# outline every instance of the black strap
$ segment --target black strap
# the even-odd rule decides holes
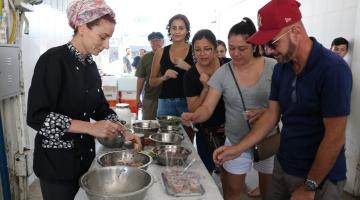
[[[231,67],[230,63],[231,62],[227,63],[233,77],[234,81],[236,85],[241,98],[242,103],[243,107],[243,110],[246,111],[246,108],[243,96],[237,81],[233,71]],[[251,130],[251,128],[250,124],[248,120],[246,120],[249,130]]]

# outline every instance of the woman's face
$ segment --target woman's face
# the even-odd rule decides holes
[[[83,39],[83,44],[85,49],[88,54],[91,54],[96,56],[104,49],[108,49],[109,47],[109,41],[112,36],[113,32],[114,32],[115,24],[107,20],[101,19],[98,25],[93,26],[90,30],[86,25],[81,26],[82,31],[79,32]]]
[[[221,58],[225,58],[226,56],[226,50],[224,46],[222,45],[218,45],[216,49],[217,53],[217,56]]]
[[[183,20],[179,19],[175,19],[171,24],[170,31],[170,35],[173,42],[176,41],[181,41],[185,40],[186,35],[188,32],[188,31],[185,24]]]
[[[194,52],[197,63],[201,65],[202,66],[206,66],[210,64],[216,57],[216,52],[215,48],[207,39],[203,38],[194,42]]]
[[[229,52],[230,56],[233,60],[234,63],[242,64],[246,64],[247,63],[253,58],[254,58],[253,53],[253,46],[250,44],[246,42],[246,37],[243,35],[231,35],[228,41]]]

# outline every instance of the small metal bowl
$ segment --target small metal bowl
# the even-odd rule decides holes
[[[160,128],[161,132],[173,133],[182,134],[181,129],[179,126],[163,126],[161,127]]]
[[[136,122],[132,124],[133,129],[135,133],[140,133],[144,134],[144,137],[147,137],[152,134],[157,132],[159,129],[160,125],[158,123],[150,121],[142,121],[140,122]]]
[[[162,116],[158,117],[158,121],[161,127],[168,126],[179,126],[181,123],[181,118],[177,116],[163,115],[165,116]]]
[[[152,150],[155,155],[155,159],[156,159],[158,164],[161,165],[168,166],[179,165],[181,166],[185,164],[188,157],[192,152],[191,150],[185,147],[177,145],[160,145],[162,146],[157,146],[152,149],[154,150]]]
[[[111,167],[105,167],[93,169],[87,172],[80,178],[79,182],[80,186],[86,193],[88,199],[93,200],[142,200],[145,198],[147,190],[151,187],[154,182],[153,177],[149,173],[144,170],[136,168],[131,167],[119,166],[113,166]]]
[[[178,144],[184,139],[181,135],[173,133],[156,133],[149,136],[150,141],[151,140],[154,141],[156,145],[163,145],[174,144]]]
[[[152,162],[152,158],[148,155],[141,153],[131,151],[127,150],[124,150],[120,151],[113,151],[101,154],[97,157],[97,161],[100,165],[104,167],[107,166],[124,166],[135,167],[146,170],[148,167]]]
[[[108,148],[121,148],[123,146],[124,142],[124,138],[122,134],[118,134],[117,137],[113,138],[114,139],[108,138],[97,138],[99,142],[99,143]]]

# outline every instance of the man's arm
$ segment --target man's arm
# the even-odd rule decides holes
[[[140,106],[141,104],[140,96],[143,89],[145,78],[141,77],[138,77],[137,80],[136,93],[136,97],[137,105]]]
[[[330,171],[335,163],[337,159],[339,154],[345,143],[345,132],[347,119],[346,115],[342,117],[338,117],[324,118],[325,134],[323,139],[319,147],[316,155],[315,160],[308,174],[307,179],[313,180],[319,185],[323,181]]]
[[[278,124],[280,117],[280,104],[276,101],[269,100],[269,107],[262,115],[258,120],[255,125],[252,129],[238,144],[231,146],[223,146],[215,150],[213,157],[214,161],[219,164],[223,164],[226,160],[231,160],[241,155],[241,153],[248,149],[252,147],[264,138],[265,138],[270,131]]]

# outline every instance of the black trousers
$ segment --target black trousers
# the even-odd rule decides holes
[[[40,178],[41,193],[42,191],[43,200],[74,200],[75,197],[79,189],[79,185],[77,181],[73,182],[53,182],[41,179]]]

